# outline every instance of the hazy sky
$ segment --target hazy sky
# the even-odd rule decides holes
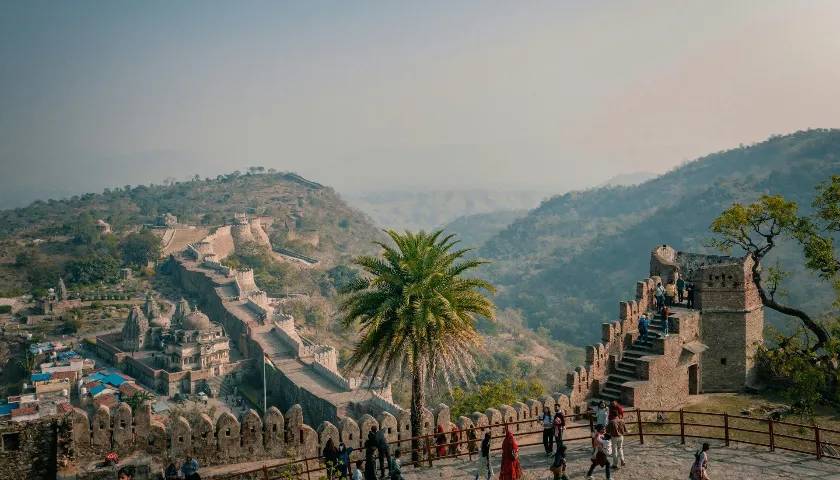
[[[346,192],[401,188],[564,189],[595,184],[617,173],[664,170],[699,155],[807,127],[840,127],[840,1],[559,2],[504,1],[330,2],[120,2],[15,2],[4,0],[0,10],[0,206],[13,206],[37,196],[57,196],[116,185],[158,182],[167,177],[210,176],[254,165],[292,170]]]

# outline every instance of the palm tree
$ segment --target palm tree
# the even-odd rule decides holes
[[[442,231],[411,233],[386,230],[394,245],[376,242],[382,249],[381,257],[361,256],[353,261],[367,274],[348,285],[342,292],[346,294],[340,304],[345,327],[359,323],[361,336],[348,362],[347,369],[359,368],[372,379],[379,377],[389,380],[406,375],[411,377],[411,427],[415,436],[421,432],[421,413],[425,406],[424,387],[433,387],[438,379],[443,379],[448,389],[453,378],[465,381],[472,380],[475,363],[472,352],[481,346],[481,338],[475,328],[476,314],[494,319],[495,307],[482,291],[493,293],[496,289],[485,280],[461,276],[466,272],[487,262],[462,258],[470,249],[452,250],[457,243],[452,234],[444,236]],[[412,457],[416,462],[418,445],[415,439]]]

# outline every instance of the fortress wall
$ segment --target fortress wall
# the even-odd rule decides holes
[[[644,382],[638,382],[631,387],[623,387],[622,392],[622,403],[626,405],[632,405],[643,408],[672,409],[686,402],[689,396],[689,375],[686,365],[699,362],[699,355],[683,351],[683,340],[677,336],[670,336],[664,339],[657,339],[658,350],[663,351],[662,355],[642,358],[648,360],[642,362],[639,367],[639,373]]]
[[[267,234],[262,225],[262,220],[259,218],[255,218],[250,221],[250,228],[252,235],[256,242],[266,247],[271,248],[270,240]]]
[[[264,355],[263,347],[250,336],[250,328],[245,322],[226,308],[214,282],[203,272],[189,269],[173,257],[170,261],[169,268],[183,288],[199,299],[199,308],[216,321],[222,324],[232,341],[236,341],[239,349],[243,355],[258,359]],[[288,408],[295,404],[301,404],[310,417],[306,419],[316,425],[324,420],[335,422],[341,413],[337,405],[328,399],[317,396],[303,386],[298,385],[281,371],[269,365],[266,372],[268,403]],[[273,330],[290,345],[299,343],[279,329]]]
[[[213,252],[217,255],[219,260],[221,260],[233,253],[235,248],[234,241],[231,231],[231,226],[228,225],[220,227],[213,233],[204,239],[204,241],[210,244]]]
[[[600,388],[609,375],[613,365],[619,361],[625,348],[633,343],[638,336],[638,319],[640,315],[652,309],[654,304],[653,293],[656,284],[660,281],[660,277],[653,277],[637,282],[635,300],[619,302],[619,320],[609,323],[602,324],[602,343],[586,346],[585,365],[578,366],[574,372],[567,374],[567,386],[569,390],[570,407],[574,410],[581,411],[586,410],[589,399],[598,395]]]
[[[123,402],[117,408],[100,407],[92,417],[78,407],[66,415],[44,418],[24,426],[44,431],[36,437],[39,449],[33,448],[22,461],[31,462],[33,456],[47,457],[47,462],[55,466],[57,433],[62,425],[67,447],[66,452],[72,463],[81,464],[102,458],[105,453],[115,451],[123,458],[142,451],[159,458],[163,464],[192,455],[204,466],[254,461],[265,458],[300,458],[319,454],[328,437],[345,442],[349,446],[358,447],[372,425],[385,427],[390,441],[412,438],[408,411],[396,407],[395,411],[382,413],[376,418],[366,414],[358,418],[343,416],[335,421],[318,422],[319,428],[313,429],[307,419],[316,416],[299,405],[292,405],[284,414],[274,406],[262,417],[251,409],[238,418],[226,411],[214,419],[203,414],[191,420],[181,416],[163,422],[151,413],[151,406],[148,402],[135,411]],[[474,413],[473,418],[461,417],[453,424],[448,405],[439,404],[433,413],[427,409],[423,411],[423,433],[430,433],[439,424],[443,426],[448,438],[453,431],[461,438],[466,438],[465,428],[476,427],[476,438],[481,439],[486,428],[497,425],[498,433],[502,432],[504,423],[532,419],[532,411],[527,405],[542,405],[538,400],[531,399],[513,406],[501,405],[494,410],[492,425],[482,413]],[[522,424],[519,429],[530,428],[532,424]]]

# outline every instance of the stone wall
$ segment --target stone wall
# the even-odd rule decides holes
[[[586,347],[585,364],[577,367],[567,377],[568,396],[572,410],[577,412],[586,411],[588,400],[597,395],[601,387],[611,371],[613,365],[619,360],[624,349],[633,343],[638,336],[638,319],[641,314],[653,308],[653,293],[656,284],[660,281],[659,277],[653,277],[637,282],[636,288],[636,296],[634,300],[619,302],[619,320],[602,324],[602,342]]]
[[[190,455],[195,457],[205,466],[252,461],[264,458],[306,458],[319,456],[328,438],[354,448],[358,457],[363,456],[363,443],[372,427],[383,428],[390,443],[406,440],[398,448],[409,449],[412,435],[409,412],[401,409],[394,415],[385,411],[375,416],[364,414],[357,418],[341,417],[337,422],[321,421],[315,429],[304,421],[305,411],[300,405],[293,405],[285,414],[272,406],[263,417],[251,409],[238,419],[226,411],[214,419],[204,414],[189,419],[182,416],[159,417],[152,415],[150,403],[143,405],[135,412],[124,402],[113,409],[102,406],[91,416],[78,408],[55,422],[64,422],[65,448],[50,447],[50,442],[60,442],[58,423],[39,422],[37,441],[45,456],[55,456],[60,449],[77,465],[103,457],[106,452],[116,451],[121,457],[142,453],[151,455],[162,464]],[[551,408],[557,403],[568,411],[570,401],[564,394],[515,403],[453,419],[448,406],[440,404],[433,410],[425,409],[421,416],[421,434],[434,434],[438,425],[443,427],[449,439],[453,431],[459,441],[467,439],[467,429],[477,427],[476,437],[480,440],[486,428],[492,428],[495,435],[502,435],[505,424],[524,420],[528,423],[509,427],[518,431],[539,430],[539,413],[545,405]],[[29,462],[38,454],[33,446],[20,460]]]
[[[59,461],[63,463],[68,455],[72,455],[71,446],[72,442],[70,437],[71,431],[70,425],[66,418],[57,416],[44,418],[28,422],[11,422],[0,424],[0,479],[31,479],[35,480],[55,478]]]

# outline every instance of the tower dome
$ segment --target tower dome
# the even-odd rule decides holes
[[[209,319],[206,315],[199,311],[194,311],[186,316],[182,322],[183,329],[188,330],[207,330],[211,328],[211,323]]]

